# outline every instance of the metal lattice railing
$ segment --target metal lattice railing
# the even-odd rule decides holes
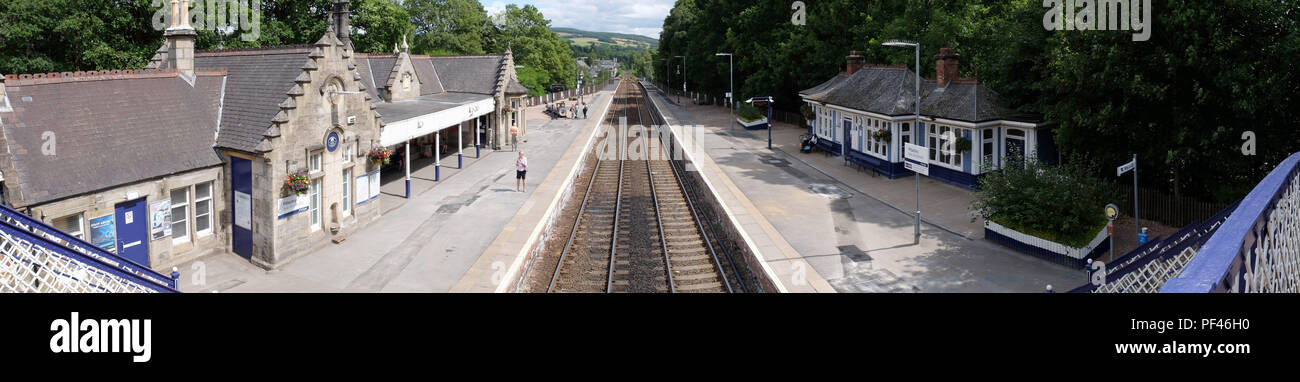
[[[0,229],[0,292],[9,293],[27,293],[31,292],[46,293],[147,293],[155,291],[139,283],[86,264],[72,257],[63,255]]]
[[[1118,279],[1097,287],[1091,292],[1096,293],[1155,293],[1159,291],[1166,281],[1181,272],[1196,254],[1196,250],[1192,248],[1187,248],[1176,255],[1166,258],[1157,258],[1147,263],[1139,269],[1125,274]]]
[[[1168,281],[1159,291],[1177,293],[1235,292],[1300,293],[1300,153],[1295,153],[1284,161],[1256,186],[1218,231],[1202,247],[1180,275]]]
[[[150,269],[103,250],[48,225],[5,206],[0,206],[0,292],[36,293],[147,293],[156,292],[167,293],[178,292],[175,288],[175,271],[170,279]]]

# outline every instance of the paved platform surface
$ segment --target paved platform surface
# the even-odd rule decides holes
[[[528,142],[519,145],[530,161],[527,193],[515,192],[514,163],[517,154],[508,150],[492,152],[485,150],[482,159],[467,159],[463,170],[454,169],[455,157],[445,161],[441,181],[432,183],[432,166],[413,172],[412,199],[399,197],[404,191],[404,182],[398,177],[382,186],[386,212],[379,221],[352,235],[342,244],[329,244],[318,251],[301,257],[276,270],[266,271],[233,254],[217,253],[181,265],[181,291],[190,292],[448,292],[458,282],[534,193],[541,180],[545,179],[588,120],[545,120],[529,120]],[[594,101],[610,98],[612,89],[596,95]]]
[[[798,136],[807,130],[779,123],[773,132],[774,150],[767,149],[767,132],[728,128],[730,118],[726,108],[692,105],[684,107],[659,99],[665,110],[684,125],[697,125],[707,131],[700,135],[703,148],[730,180],[758,210],[762,216],[797,253],[793,260],[788,254],[763,251],[768,262],[784,281],[798,268],[780,265],[795,260],[808,262],[818,278],[824,279],[837,292],[1041,292],[1049,283],[1059,290],[1086,282],[1083,272],[1026,255],[982,239],[982,222],[971,222],[967,211],[972,193],[943,183],[923,179],[920,185],[924,220],[920,245],[913,244],[914,179],[889,180],[844,166],[842,158],[798,153]]]
[[[551,171],[537,186],[528,201],[521,206],[515,215],[488,244],[483,254],[450,291],[476,293],[509,292],[525,272],[532,243],[537,242],[546,226],[548,214],[559,207],[567,183],[578,171],[577,164],[590,149],[590,145],[612,100],[611,96],[618,85],[617,81],[610,85],[597,97],[585,96],[584,100],[589,103],[589,119],[558,119],[573,125],[573,129],[581,129],[574,138],[563,144],[563,154],[553,166],[556,171]],[[530,116],[537,115],[545,116],[544,105],[527,109]]]

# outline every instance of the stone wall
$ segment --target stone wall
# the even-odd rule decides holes
[[[310,59],[312,69],[304,69],[311,82],[300,82],[301,95],[292,96],[294,108],[286,110],[288,122],[281,124],[279,138],[272,138],[273,150],[264,155],[260,165],[254,164],[254,193],[263,196],[255,204],[255,246],[266,245],[255,250],[255,262],[264,267],[275,268],[295,258],[330,244],[332,239],[341,238],[378,219],[383,210],[379,198],[357,206],[356,178],[376,168],[366,155],[372,147],[379,146],[381,123],[375,116],[362,84],[356,76],[350,54],[341,43],[327,43],[323,41],[315,45],[322,50],[323,56]],[[320,223],[316,225],[311,224],[312,211],[303,211],[281,218],[278,210],[281,198],[297,196],[283,185],[288,174],[307,169],[309,178],[321,183]],[[351,213],[346,215],[342,212],[343,172],[347,169],[353,170],[348,185],[352,188]],[[328,151],[326,139],[331,132],[338,135],[339,145],[334,152]],[[311,171],[310,157],[316,154],[321,156],[320,171]],[[351,147],[352,156],[344,158],[345,147]]]
[[[154,238],[151,232],[147,243],[149,250],[149,267],[167,275],[172,267],[194,259],[215,250],[224,250],[226,246],[227,228],[220,217],[227,213],[229,192],[221,192],[228,187],[224,184],[221,167],[212,167],[133,183],[57,201],[33,206],[30,215],[52,225],[59,219],[81,213],[83,239],[90,241],[90,219],[114,215],[117,203],[144,198],[147,206],[160,201],[171,201],[171,190],[188,188],[187,223],[188,238],[181,241],[173,241],[176,234]],[[210,232],[201,233],[196,231],[194,222],[195,206],[195,185],[203,184],[212,183],[211,220]],[[153,216],[147,216],[149,226],[153,224]],[[171,221],[163,222],[166,228],[171,226]]]

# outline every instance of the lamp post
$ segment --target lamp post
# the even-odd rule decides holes
[[[728,105],[731,112],[731,120],[729,123],[731,128],[734,132],[735,118],[734,102],[732,99],[734,96],[734,55],[731,53],[716,53],[715,56],[725,56],[729,57],[729,91],[727,95]]]
[[[675,58],[682,58],[682,64],[680,70],[681,75],[683,84],[683,95],[687,91],[687,87],[685,77],[685,71],[686,73],[685,65],[686,61],[684,56],[675,56]],[[679,94],[678,99],[678,103],[681,104],[680,98],[682,97]]]
[[[915,73],[917,77],[915,81],[915,95],[916,97],[914,106],[915,114],[915,121],[912,128],[913,132],[920,132],[925,131],[920,129],[920,125],[919,106],[920,108],[919,85],[921,80],[919,72],[919,42],[913,42],[894,40],[889,40],[881,44],[885,46],[896,47],[913,47],[915,50],[916,61],[915,62]],[[919,198],[919,174],[914,173],[915,185],[916,205],[914,231],[914,244],[919,244],[920,232],[920,218],[921,214]]]

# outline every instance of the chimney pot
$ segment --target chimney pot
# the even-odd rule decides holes
[[[334,3],[334,20],[333,24],[337,37],[346,45],[350,45],[350,22],[349,18],[350,14],[350,1],[346,0],[336,0]]]

